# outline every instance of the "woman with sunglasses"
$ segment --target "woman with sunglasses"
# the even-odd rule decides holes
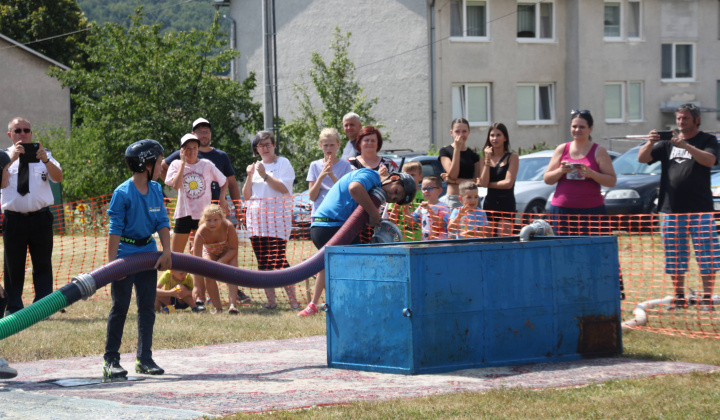
[[[571,234],[584,235],[591,233],[599,234],[599,218],[592,215],[607,215],[600,186],[613,187],[616,182],[616,176],[610,156],[605,149],[592,141],[593,117],[588,110],[572,110],[571,115],[571,131],[572,141],[558,146],[555,150],[544,176],[545,183],[549,185],[558,184],[551,203],[550,212],[558,236]],[[595,227],[588,229],[594,219]],[[573,217],[567,215],[582,215]]]
[[[518,155],[510,151],[509,136],[506,126],[502,123],[495,123],[490,128],[484,147],[484,159],[478,183],[481,187],[487,188],[487,194],[483,203],[483,209],[487,211],[487,215],[495,235],[508,236],[512,234],[513,224],[512,220],[517,208],[514,193],[514,186],[519,166],[519,159]]]

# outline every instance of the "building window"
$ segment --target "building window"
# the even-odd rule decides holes
[[[467,85],[456,85],[452,86],[452,111],[453,119],[461,117],[466,118],[469,122],[471,126],[486,126],[490,124],[490,84],[469,84]]]
[[[627,117],[629,121],[643,121],[643,87],[642,82],[628,82],[628,117]]]
[[[527,39],[550,40],[554,38],[554,26],[553,3],[549,2],[541,2],[539,3],[518,3],[517,10],[517,35],[518,39]]]
[[[482,1],[460,0],[460,1],[450,1],[451,21],[451,37],[484,38],[488,38],[487,27],[487,1]]]
[[[541,123],[546,124],[554,121],[554,93],[552,84],[523,84],[517,86],[517,114],[518,122],[525,123]]]
[[[642,82],[631,81],[629,82],[613,82],[605,84],[605,121],[611,123],[641,121],[643,112],[642,101]]]
[[[605,2],[604,9],[604,38],[621,38],[621,23],[620,19],[621,3],[617,2]]]
[[[606,122],[622,122],[623,120],[624,109],[623,104],[623,84],[619,83],[609,83],[605,85],[605,118]]]
[[[641,17],[641,9],[639,1],[606,1],[604,4],[604,39],[609,40],[640,39]]]
[[[688,43],[664,43],[662,46],[662,57],[661,76],[663,80],[670,81],[690,81],[694,80],[694,44]]]

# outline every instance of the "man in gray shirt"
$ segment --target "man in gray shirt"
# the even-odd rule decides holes
[[[357,114],[352,112],[347,114],[343,118],[343,130],[348,138],[348,142],[343,150],[342,159],[346,160],[359,154],[355,146],[356,139],[359,132],[362,127],[360,116]]]

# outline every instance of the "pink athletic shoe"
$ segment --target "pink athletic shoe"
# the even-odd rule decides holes
[[[313,315],[317,313],[318,311],[317,307],[314,303],[310,302],[305,309],[299,312],[297,316],[304,317],[308,317]]]

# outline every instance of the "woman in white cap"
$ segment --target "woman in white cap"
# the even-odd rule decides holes
[[[164,182],[179,192],[174,214],[175,223],[171,246],[173,252],[183,253],[187,244],[190,233],[196,231],[204,208],[211,203],[212,196],[211,183],[215,180],[221,187],[221,196],[224,196],[227,189],[226,178],[210,160],[197,158],[200,142],[194,134],[185,134],[181,140],[180,159],[173,161],[170,165]],[[207,290],[215,309],[213,313],[222,311],[222,304],[219,297],[219,292],[216,283]],[[205,282],[201,278],[195,277],[193,294],[196,299],[205,296]],[[235,304],[238,295],[230,296],[230,303]]]

